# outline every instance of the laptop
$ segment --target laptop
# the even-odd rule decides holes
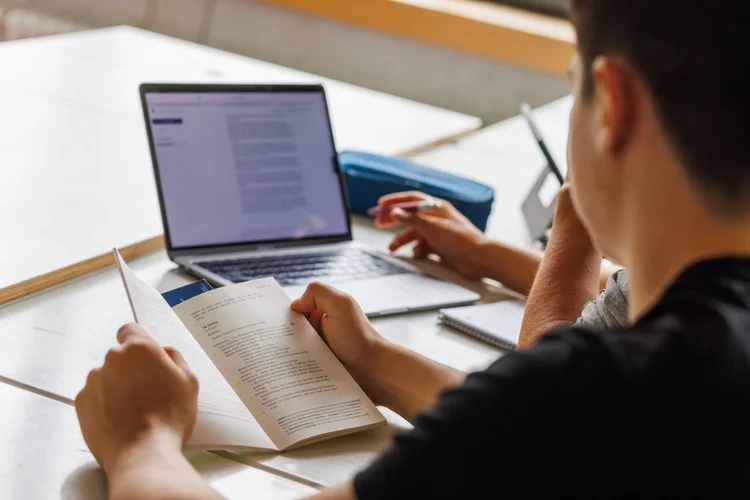
[[[338,162],[324,89],[319,85],[220,85],[142,84],[140,90],[161,209],[168,256],[181,268],[218,286],[273,276],[292,298],[299,296],[311,281],[322,281],[352,295],[370,317],[475,303],[479,295],[460,286],[430,277],[411,265],[353,240],[345,183]]]

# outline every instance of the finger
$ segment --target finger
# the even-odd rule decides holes
[[[378,201],[378,206],[382,212],[387,213],[392,208],[403,203],[409,203],[425,201],[432,201],[437,207],[431,210],[439,210],[445,208],[452,208],[452,203],[438,197],[429,195],[425,193],[416,191],[410,191],[412,192],[398,193],[381,197]]]
[[[188,373],[192,373],[191,369],[189,365],[180,351],[173,347],[164,347],[164,350],[171,360],[180,368]]]
[[[386,212],[381,213],[375,220],[376,227],[381,228],[387,228],[405,223],[399,216],[405,214],[413,214],[418,213],[423,215],[430,216],[437,218],[445,218],[451,216],[452,206],[444,206],[441,202],[436,207],[417,211],[417,212],[404,210],[403,208],[397,205],[393,206]]]
[[[376,227],[382,229],[387,229],[395,226],[404,225],[406,222],[397,215],[407,214],[412,215],[416,212],[407,212],[398,207],[396,207],[386,213],[379,215],[374,222]],[[441,206],[438,207],[419,211],[418,213],[425,216],[430,216],[436,219],[449,217],[451,208]]]
[[[391,243],[389,245],[389,250],[393,252],[405,245],[410,243],[418,239],[420,235],[419,231],[415,228],[409,228],[395,236]]]
[[[76,395],[74,402],[74,407],[78,416],[79,422],[81,422],[81,418],[84,413],[84,409],[89,402],[90,395],[89,395],[91,391],[85,387]]]
[[[438,255],[439,260],[438,261],[440,264],[448,268],[456,270],[456,267],[452,262],[441,255]]]
[[[136,340],[142,340],[155,343],[155,341],[139,324],[131,323],[122,326],[117,333],[117,339],[120,344],[123,344],[129,341]]]
[[[318,309],[324,312],[332,310],[336,304],[346,299],[346,295],[330,286],[317,282],[313,282],[306,288],[301,297],[292,302],[291,306],[294,311],[307,315]]]
[[[321,331],[321,327],[322,319],[324,314],[321,310],[316,309],[309,314],[307,318],[310,323],[319,334]]]
[[[198,391],[199,385],[198,378],[192,370],[182,354],[176,348],[170,347],[165,347],[164,351],[175,364],[187,377],[194,390]]]
[[[98,397],[100,391],[101,369],[97,368],[90,372],[83,388],[77,395],[74,402],[74,405],[79,412],[82,407],[89,403]]]
[[[418,229],[423,232],[426,230],[428,231],[436,227],[440,227],[443,221],[442,217],[437,217],[425,212],[409,213],[396,207],[391,213],[395,219],[399,221],[403,225]]]
[[[380,229],[386,229],[394,226],[399,225],[399,222],[393,217],[390,212],[383,213],[375,218],[374,221],[375,226]]]
[[[385,195],[379,198],[378,203],[378,207],[384,208],[390,205],[406,202],[421,201],[429,198],[428,194],[418,191],[408,191],[406,192],[402,192]]]
[[[380,228],[387,228],[398,224],[399,222],[393,216],[391,212],[394,206],[403,203],[427,200],[433,198],[424,193],[416,191],[397,193],[381,197],[378,202],[378,206],[382,211],[375,220],[375,225]]]
[[[423,259],[428,257],[432,253],[432,249],[426,241],[420,240],[414,248],[413,251],[413,257],[416,259]]]
[[[320,327],[318,331],[320,336],[327,345],[328,341],[325,334],[325,325],[328,318],[329,317],[327,313],[322,313],[322,315],[320,319]]]
[[[95,368],[89,372],[87,378],[86,383],[84,388],[89,387],[93,387],[97,385],[100,379],[101,375],[101,368]]]
[[[396,210],[403,210],[399,208],[398,209],[398,205],[391,205],[381,210],[381,213],[375,219],[375,223],[376,227],[381,228],[387,228],[401,224],[400,221],[395,217],[394,212]]]

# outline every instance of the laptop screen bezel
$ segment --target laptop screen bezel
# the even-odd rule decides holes
[[[202,245],[174,248],[172,244],[154,138],[150,122],[149,109],[147,95],[153,93],[300,93],[307,92],[320,93],[324,104],[329,137],[334,153],[336,148],[325,90],[321,84],[292,85],[288,84],[183,84],[145,83],[140,85],[140,94],[155,180],[158,195],[167,252],[170,257],[194,255],[204,255],[218,253],[231,253],[271,248],[280,248],[333,243],[353,240],[349,203],[344,176],[338,162],[338,155],[334,154],[333,161],[336,170],[346,217],[346,233],[341,235],[300,238],[291,238],[233,243]]]

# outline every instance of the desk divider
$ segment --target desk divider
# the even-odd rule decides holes
[[[9,286],[0,290],[0,305],[5,304],[58,285],[87,274],[107,267],[114,264],[113,253],[109,249],[107,252],[94,257]],[[162,234],[118,249],[125,260],[129,260],[164,247],[164,238]]]

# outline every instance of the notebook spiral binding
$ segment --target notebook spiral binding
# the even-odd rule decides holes
[[[518,347],[511,343],[487,334],[481,330],[470,326],[446,316],[445,314],[441,313],[439,319],[441,323],[469,336],[485,342],[498,348],[510,351],[515,351]]]

